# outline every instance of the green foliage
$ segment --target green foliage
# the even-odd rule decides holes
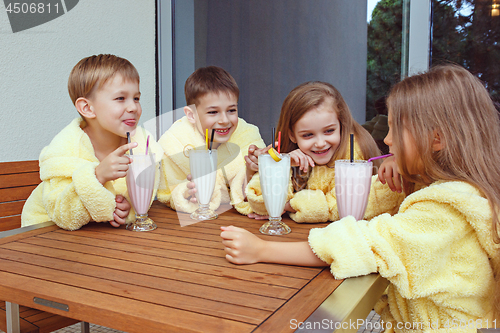
[[[488,89],[494,101],[500,105],[500,16],[491,16],[491,1],[479,0],[431,0],[433,17],[432,28],[431,65],[449,62],[460,64],[482,79]],[[367,108],[366,115],[367,119],[373,118],[376,114],[374,106],[376,100],[387,94],[390,87],[400,79],[401,63],[402,13],[402,0],[382,0],[377,5],[372,14],[372,19],[368,26],[367,97]]]
[[[368,25],[367,46],[368,50],[367,59],[367,104],[366,119],[372,119],[376,114],[375,105],[375,101],[384,96],[393,84],[399,81],[401,70],[401,53],[402,31],[402,0],[381,0],[374,9],[372,13],[372,20]]]

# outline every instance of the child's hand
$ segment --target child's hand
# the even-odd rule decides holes
[[[309,166],[313,167],[315,166],[314,161],[310,156],[304,153],[299,149],[290,152],[291,164],[291,166],[299,166],[300,168],[303,172],[307,172]]]
[[[106,182],[120,178],[125,177],[130,164],[132,160],[127,156],[124,155],[129,149],[137,147],[138,144],[136,142],[132,142],[121,146],[104,158],[98,165],[95,170],[96,177],[100,183],[104,185]]]
[[[247,216],[250,218],[257,220],[265,220],[269,219],[269,216],[267,215],[261,215],[254,213],[249,213]]]
[[[378,178],[383,184],[387,184],[392,191],[396,191],[401,194],[402,190],[402,185],[401,176],[397,164],[396,164],[394,156],[392,156],[385,159],[379,169],[378,174]]]
[[[187,175],[187,180],[189,181],[187,185],[189,197],[187,199],[191,202],[193,203],[197,203],[197,200],[195,194],[197,191],[195,183],[192,180],[192,175],[190,174]]]
[[[257,146],[253,145],[250,145],[248,149],[248,153],[249,154],[244,157],[245,158],[247,174],[251,171],[251,176],[252,174],[258,171],[258,156],[262,154],[267,152],[272,146],[273,145],[270,145],[264,148],[260,148],[260,150]]]
[[[254,213],[249,213],[247,216],[250,218],[258,220],[265,220],[269,219],[269,216],[267,215],[261,215]],[[290,212],[295,213],[296,211],[291,207],[289,202],[287,202],[283,211],[281,215],[285,214],[286,212]]]
[[[284,213],[287,212],[296,213],[296,211],[291,205],[289,200],[285,205],[284,212]]]
[[[128,216],[131,206],[127,199],[121,195],[117,195],[115,199],[116,203],[116,207],[114,212],[113,215],[114,216],[114,220],[109,222],[113,227],[118,227],[121,225],[125,224],[127,216]]]
[[[261,254],[265,249],[265,242],[261,239],[244,229],[232,226],[226,227],[221,227],[222,244],[225,246],[226,258],[229,262],[236,264],[250,264],[259,262]]]

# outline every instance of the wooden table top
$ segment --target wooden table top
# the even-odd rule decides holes
[[[65,231],[54,225],[0,238],[0,299],[128,332],[292,332],[291,321],[302,322],[343,282],[333,278],[328,268],[313,268],[271,264],[234,265],[226,261],[220,235],[220,226],[234,225],[245,228],[263,238],[278,241],[306,241],[309,229],[327,224],[298,224],[287,218],[285,222],[291,227],[292,233],[285,236],[264,236],[257,231],[263,222],[250,219],[232,210],[222,213],[218,219],[181,227],[179,220],[189,221],[189,215],[176,213],[160,203],[154,202],[149,214],[159,227],[151,232],[130,232],[123,227],[115,228],[106,223],[91,223],[76,231]],[[43,300],[51,301],[51,306],[45,306]]]

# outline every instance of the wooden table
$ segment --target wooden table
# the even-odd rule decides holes
[[[220,225],[233,225],[243,227],[257,234],[262,221],[251,220],[233,210],[222,213],[218,219],[181,227],[179,221],[190,221],[186,214],[178,214],[155,201],[149,214],[158,225],[156,231],[139,233],[128,231],[123,227],[116,229],[105,223],[92,223],[76,231],[66,231],[52,225],[36,228],[23,228],[0,233],[0,298],[12,304],[11,316],[15,317],[18,304],[129,332],[291,332],[320,316],[332,318],[337,321],[345,321],[360,304],[369,310],[386,285],[377,275],[363,277],[368,289],[359,288],[359,284],[345,288],[338,288],[338,294],[332,293],[343,281],[334,279],[327,268],[312,268],[270,264],[234,265],[226,261],[220,235]],[[309,229],[327,224],[298,224],[286,218],[293,232],[285,236],[261,236],[268,239],[284,241],[306,241]],[[331,300],[343,293],[348,293],[349,304],[336,310]],[[367,315],[366,309],[362,314],[357,313],[353,316]],[[357,282],[364,280],[348,279]]]

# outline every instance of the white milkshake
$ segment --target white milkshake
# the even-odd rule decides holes
[[[217,218],[217,214],[213,210],[209,209],[209,205],[214,190],[217,171],[217,150],[190,150],[189,154],[190,166],[190,172],[193,178],[196,188],[195,196],[199,204],[199,208],[191,214],[191,218],[198,220],[208,220]]]
[[[147,213],[151,204],[154,187],[156,168],[155,158],[154,154],[145,155],[139,154],[129,156],[134,160],[129,166],[126,178],[127,188],[131,203],[136,213],[136,218],[135,222],[128,224],[126,228],[133,231],[147,231],[156,229],[156,224],[149,218]]]
[[[363,218],[367,205],[371,185],[372,171],[373,163],[361,160],[354,160],[351,164],[350,160],[337,160],[335,163],[335,188],[337,203],[337,207],[340,218],[341,218],[351,215],[357,220],[361,220]]]
[[[269,215],[269,222],[265,223],[260,229],[263,234],[276,235],[288,234],[291,230],[285,223],[280,220],[286,203],[288,188],[290,177],[290,154],[281,154],[281,161],[276,161],[268,154],[261,154],[258,158],[259,174],[262,193],[267,211]]]

